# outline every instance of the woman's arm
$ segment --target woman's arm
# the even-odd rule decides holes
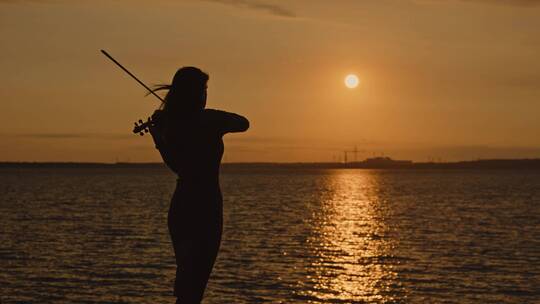
[[[243,132],[247,130],[250,125],[248,120],[244,117],[240,115],[233,113],[218,110],[210,109],[206,109],[205,114],[206,120],[212,125],[216,126],[221,133],[224,134],[234,132]]]

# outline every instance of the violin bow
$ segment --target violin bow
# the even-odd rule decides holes
[[[153,91],[128,70],[123,66],[109,54],[104,50],[102,48],[101,53],[102,53],[114,63],[129,75],[135,80],[163,103],[165,102],[162,98]],[[135,126],[133,130],[133,133],[143,135],[149,132],[149,127],[152,122],[150,118],[145,122],[144,122],[140,119],[137,124],[137,122],[135,122]]]
[[[123,66],[116,60],[104,50],[102,48],[101,53],[102,53],[114,63],[129,75],[152,94],[153,95],[157,98],[163,103],[165,103],[164,102],[163,98],[158,95],[153,91],[146,85],[141,81],[134,75]]]

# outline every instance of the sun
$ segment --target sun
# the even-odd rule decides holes
[[[357,87],[359,83],[359,78],[354,74],[350,74],[346,76],[344,81],[347,88],[348,88],[352,89]]]

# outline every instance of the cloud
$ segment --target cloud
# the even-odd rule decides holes
[[[111,140],[118,139],[127,139],[135,136],[131,134],[117,134],[95,133],[28,133],[26,134],[15,134],[11,136],[22,138],[50,139],[113,139]]]
[[[507,77],[494,84],[499,85],[503,85],[507,86],[521,89],[536,90],[540,90],[540,74],[538,75],[520,75],[513,77]]]
[[[480,3],[498,5],[518,6],[525,7],[531,7],[540,6],[540,0],[422,0],[422,2],[440,3],[452,1],[457,2],[476,3]]]
[[[262,145],[283,146],[305,147],[309,149],[317,148],[315,149],[336,149],[340,150],[358,145],[371,146],[379,144],[378,142],[373,141],[361,138],[355,139],[353,142],[349,141],[330,139],[329,138],[303,137],[263,136],[236,136],[232,135],[224,138],[227,143],[238,144]]]
[[[54,0],[0,0],[0,4],[1,4],[8,3],[6,4],[15,3],[53,3]]]
[[[535,6],[540,5],[540,0],[461,0],[459,1],[470,2],[479,2],[495,4],[511,5],[516,6]]]
[[[278,5],[269,3],[263,3],[262,1],[248,0],[204,0],[202,1],[217,3],[230,6],[239,8],[243,8],[260,11],[276,16],[280,17],[291,18],[295,18],[296,14],[292,11]]]

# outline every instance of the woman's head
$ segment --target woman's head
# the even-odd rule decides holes
[[[161,86],[155,89],[155,91],[165,89],[169,90],[165,98],[165,102],[163,107],[164,111],[174,116],[178,115],[193,114],[202,111],[206,105],[206,96],[207,84],[209,77],[206,73],[195,67],[182,67],[176,72],[170,85]]]

